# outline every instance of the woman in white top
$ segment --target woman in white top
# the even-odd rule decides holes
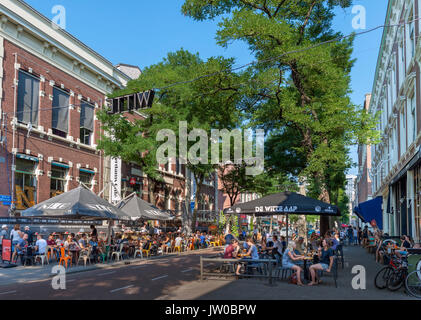
[[[21,239],[23,234],[20,230],[20,225],[16,224],[13,230],[11,230],[10,234],[10,238],[12,242],[12,251],[13,253],[14,246],[18,244],[19,240]]]

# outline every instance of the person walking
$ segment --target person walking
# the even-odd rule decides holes
[[[353,233],[354,245],[358,245],[358,231],[356,227],[353,228]]]

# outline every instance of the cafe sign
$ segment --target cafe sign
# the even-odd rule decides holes
[[[287,213],[296,212],[298,208],[297,206],[259,206],[254,208],[256,213],[263,212],[276,212]]]

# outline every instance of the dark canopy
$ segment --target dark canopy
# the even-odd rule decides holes
[[[289,214],[312,215],[335,216],[340,216],[340,212],[337,206],[331,205],[315,199],[292,192],[280,192],[282,193],[272,194],[265,197],[244,203],[237,204],[230,208],[224,210],[225,213],[233,213],[249,215],[263,216]]]
[[[134,220],[142,219],[147,220],[170,220],[174,219],[170,215],[149,203],[134,195],[127,200],[121,202],[118,206],[124,213],[128,215]]]
[[[370,223],[374,226],[373,219],[380,230],[384,229],[383,228],[383,221],[382,206],[383,198],[380,196],[374,199],[363,202],[354,208],[354,212],[363,222]]]
[[[72,190],[47,200],[24,211],[20,214],[24,217],[34,217],[57,218],[85,220],[128,220],[129,218],[125,213],[98,196],[93,192],[82,187],[79,187]]]

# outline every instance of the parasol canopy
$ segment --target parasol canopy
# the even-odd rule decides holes
[[[171,220],[174,218],[164,211],[151,204],[147,202],[135,195],[134,195],[127,200],[122,201],[118,206],[126,215],[130,216],[132,220],[137,220],[141,219],[146,220],[160,220],[162,221]]]
[[[337,206],[332,205],[294,192],[283,192],[279,193],[273,194],[252,201],[238,204],[224,210],[224,213],[228,214],[232,213],[248,215],[264,216],[290,214],[309,215],[332,216],[341,216],[340,211]]]
[[[90,190],[86,189],[81,186],[72,190],[42,202],[21,212],[21,216],[26,217],[55,218],[78,220],[129,220],[129,217],[122,211],[98,196]]]

